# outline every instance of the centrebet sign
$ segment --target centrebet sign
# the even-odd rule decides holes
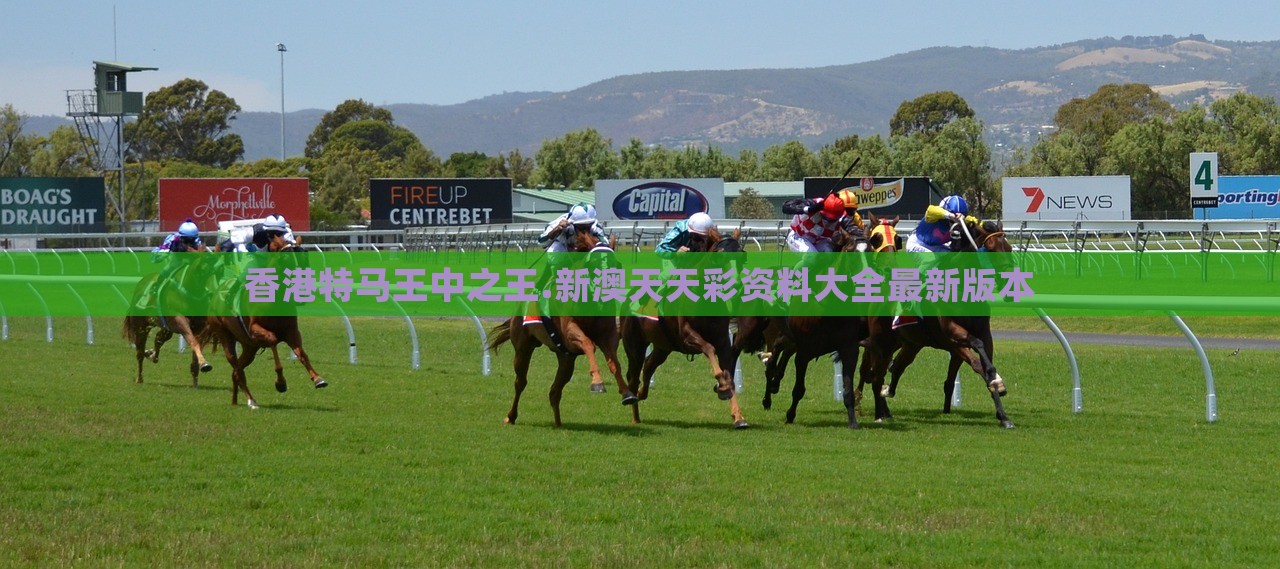
[[[1007,177],[1002,180],[1002,218],[1011,221],[1042,220],[1118,220],[1129,219],[1132,215],[1130,195],[1130,176],[1094,176],[1088,177]]]

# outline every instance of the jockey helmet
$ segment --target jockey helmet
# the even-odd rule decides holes
[[[194,238],[198,237],[199,230],[196,224],[189,218],[179,226],[177,233],[183,237]]]
[[[964,215],[968,214],[969,210],[967,202],[962,196],[955,194],[944,197],[938,206],[951,213],[958,213]]]
[[[283,217],[279,215],[268,215],[263,222],[263,228],[267,231],[276,231],[283,232],[287,231],[287,223]]]
[[[569,221],[573,224],[590,224],[596,221],[594,213],[584,204],[577,204],[570,209],[569,216]]]
[[[830,194],[824,200],[822,204],[822,212],[823,216],[830,220],[836,220],[845,214],[846,209],[845,202],[841,197],[835,194]]]
[[[707,214],[703,212],[698,212],[689,217],[687,227],[690,232],[701,235],[706,235],[714,224],[712,218]]]
[[[844,202],[846,209],[857,209],[859,205],[859,201],[856,192],[852,189],[847,188],[839,191],[837,194]]]

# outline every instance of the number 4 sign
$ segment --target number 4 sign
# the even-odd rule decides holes
[[[1190,186],[1191,204],[1193,208],[1216,208],[1218,204],[1218,154],[1214,152],[1190,153]]]

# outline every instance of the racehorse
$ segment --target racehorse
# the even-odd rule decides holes
[[[878,362],[874,365],[871,373],[881,378],[885,375],[884,363],[897,342],[902,347],[886,368],[892,379],[884,392],[885,397],[893,397],[896,393],[896,386],[903,373],[924,347],[933,347],[947,352],[951,355],[944,387],[944,413],[949,413],[957,374],[962,363],[967,363],[984,381],[991,395],[996,411],[996,416],[1002,427],[1011,429],[1015,427],[1006,414],[1001,399],[1006,393],[1006,387],[993,362],[994,348],[989,315],[974,316],[927,316],[917,323],[899,327],[890,335],[884,335],[876,346]],[[959,252],[1011,253],[1012,248],[1005,237],[1001,224],[995,221],[985,221],[960,228],[959,221],[952,229],[952,250]],[[888,320],[883,318],[877,325],[883,326]],[[973,240],[963,231],[967,228]]]
[[[237,395],[242,391],[250,408],[257,409],[258,405],[247,386],[245,370],[254,360],[261,349],[271,349],[274,355],[276,376],[275,389],[282,394],[288,389],[276,347],[281,342],[285,342],[306,369],[315,388],[324,388],[329,385],[315,370],[302,344],[303,340],[296,315],[278,316],[247,316],[231,314],[232,310],[223,310],[223,315],[209,317],[206,334],[214,343],[221,345],[228,362],[232,368],[232,405],[238,404]],[[261,249],[271,253],[290,252],[301,252],[296,244],[286,242],[281,234],[264,232],[255,236],[255,240],[262,243]],[[232,303],[233,298],[227,298],[228,304]],[[241,351],[237,355],[237,344]]]
[[[212,287],[212,278],[215,264],[202,258],[194,262],[187,262],[162,283],[156,283],[160,273],[149,275],[137,282],[130,307],[136,307],[138,300],[148,288],[155,288],[153,295],[159,315],[131,314],[125,317],[121,328],[122,337],[134,345],[137,362],[136,383],[143,383],[143,360],[148,359],[158,364],[161,346],[176,333],[180,334],[192,349],[190,369],[193,388],[198,387],[198,373],[212,371],[212,366],[205,358],[200,336],[206,325],[206,317],[191,315],[192,312],[202,312],[208,304],[192,299],[206,296]],[[175,240],[169,253],[205,253],[209,250],[201,242],[197,245],[190,244],[184,239]],[[152,328],[158,328],[152,350],[145,349]]]
[[[557,355],[558,365],[556,375],[549,392],[549,399],[553,412],[555,426],[561,427],[560,403],[565,385],[570,381],[577,356],[585,354],[590,360],[593,376],[599,376],[594,354],[597,345],[604,354],[608,368],[614,374],[623,405],[637,406],[638,399],[623,380],[618,356],[619,334],[615,316],[553,316],[533,325],[524,326],[524,316],[517,315],[495,327],[490,333],[489,347],[496,351],[503,343],[510,342],[515,350],[513,365],[515,373],[514,396],[511,408],[503,422],[512,425],[517,421],[520,398],[527,384],[527,376],[533,350],[542,345]],[[587,252],[587,265],[605,266],[613,262],[613,248],[601,242],[588,232],[576,232],[575,252]],[[562,343],[558,346],[542,323],[548,321],[557,328]]]
[[[841,363],[844,398],[850,429],[859,428],[856,413],[861,389],[853,389],[852,378],[858,359],[858,351],[861,342],[871,336],[867,317],[845,316],[783,316],[774,318],[770,326],[775,336],[770,344],[772,355],[766,361],[766,389],[762,403],[766,409],[771,408],[771,395],[779,392],[787,362],[793,355],[796,359],[796,378],[793,388],[791,405],[786,414],[786,422],[793,424],[799,403],[806,393],[805,378],[809,361],[833,352]],[[869,213],[867,225],[869,229],[865,242],[841,230],[837,236],[834,246],[841,252],[869,251],[876,253],[891,253],[897,251],[899,242],[895,229],[900,218],[880,219]],[[882,377],[875,385],[876,418],[877,422],[892,418],[887,402],[880,394],[879,383],[884,382]],[[871,367],[864,361],[861,375],[866,379]]]
[[[729,328],[730,316],[678,316],[626,316],[622,318],[622,341],[628,357],[627,377],[629,386],[641,400],[647,399],[649,386],[655,371],[674,352],[690,355],[703,354],[708,360],[717,385],[713,389],[721,400],[728,400],[734,428],[743,429],[749,426],[742,413],[737,399],[731,374],[735,357]],[[736,230],[731,237],[723,237],[713,229],[708,235],[702,249],[691,252],[714,252],[741,253],[740,230]],[[637,424],[640,420],[638,406],[633,409],[633,419]],[[651,345],[653,350],[647,357],[645,352]]]

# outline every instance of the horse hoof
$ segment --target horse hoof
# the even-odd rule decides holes
[[[606,393],[606,389],[604,383],[592,383],[590,386],[590,392],[595,393]]]
[[[771,401],[767,400],[763,400],[762,403],[763,409],[767,411],[771,410]]]
[[[255,410],[259,409],[259,405],[257,404],[255,400],[249,399],[247,402],[248,409]]]
[[[1001,424],[1002,427],[1006,429],[1012,429],[1016,428],[1014,424],[1010,421],[1003,421]]]
[[[207,363],[207,362],[200,366],[199,371],[205,373],[209,372],[213,370],[213,366],[209,363]]]
[[[277,383],[273,385],[278,393],[285,393],[287,390],[287,383]]]
[[[734,423],[733,428],[739,430],[746,429],[750,427],[749,423],[745,420],[739,420]]]
[[[319,389],[324,388],[328,386],[327,382],[321,378],[319,378],[315,381],[314,388]]]
[[[848,427],[852,430],[859,430],[861,426],[857,423],[850,423]]]
[[[635,395],[628,393],[623,395],[621,402],[621,404],[625,406],[632,405],[636,405],[639,400]]]

